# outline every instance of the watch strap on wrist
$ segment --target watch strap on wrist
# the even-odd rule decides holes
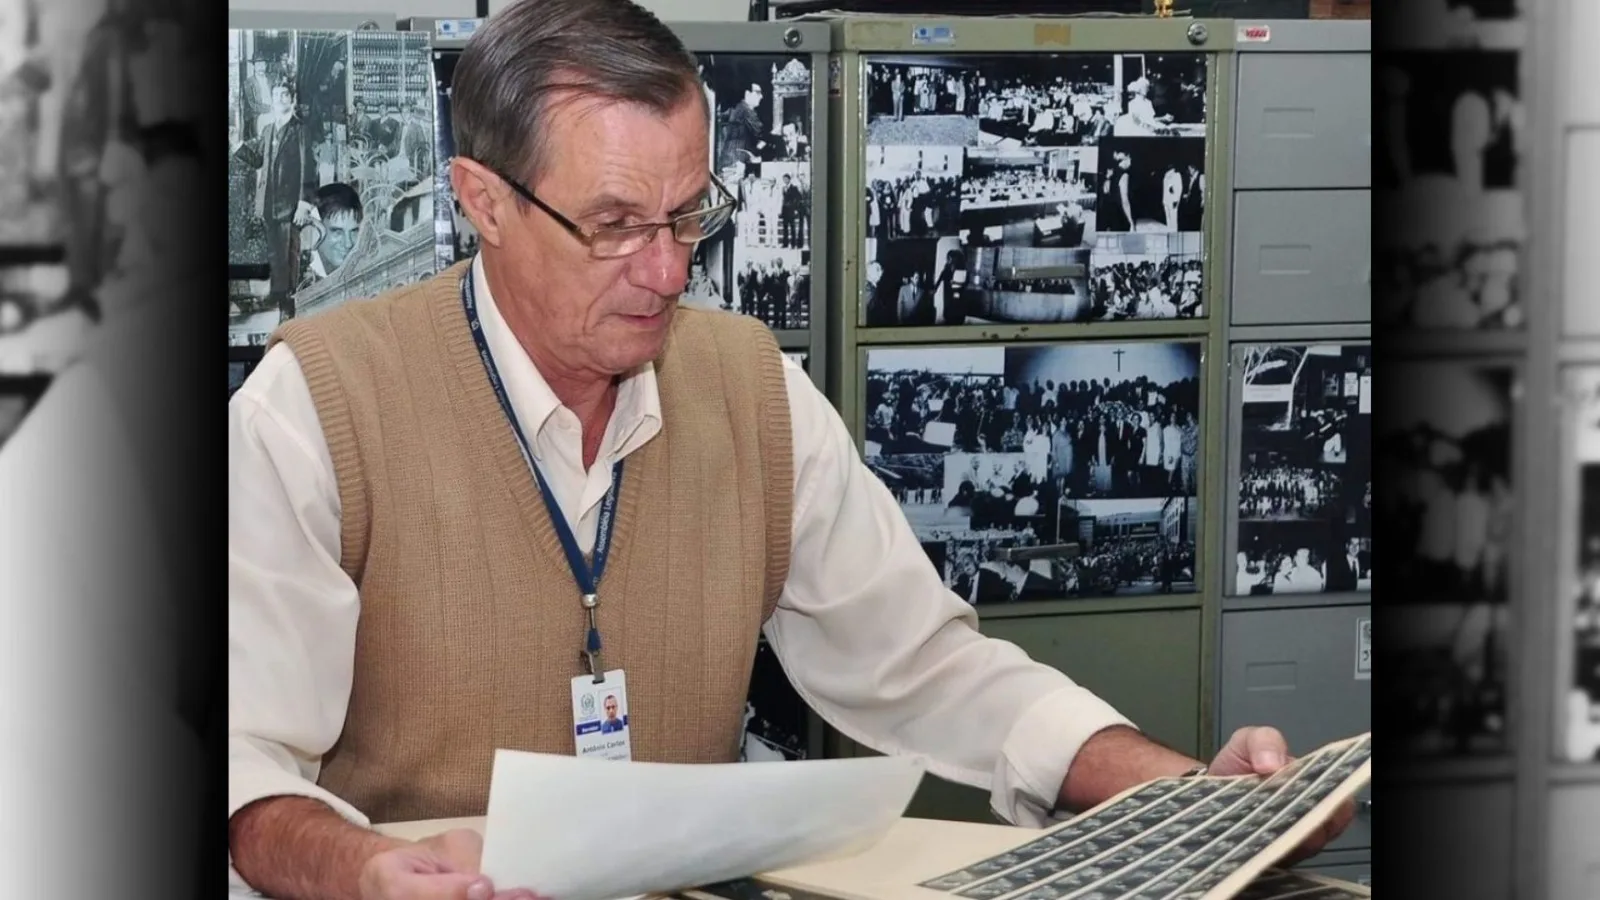
[[[1191,778],[1203,776],[1208,773],[1208,765],[1199,765],[1179,776],[1181,778]]]

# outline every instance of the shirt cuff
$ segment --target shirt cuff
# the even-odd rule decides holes
[[[241,760],[239,751],[231,749],[229,762],[228,815],[230,819],[238,810],[255,801],[275,796],[297,796],[321,801],[355,825],[369,828],[370,820],[353,806],[315,783],[265,760]],[[233,866],[230,849],[229,862],[229,896],[262,896],[243,880]]]
[[[1008,734],[1002,746],[991,791],[991,808],[997,815],[1014,825],[1039,828],[1049,825],[1070,765],[1089,738],[1110,726],[1138,727],[1099,697],[1079,685],[1070,685],[1044,696],[1028,707]]]

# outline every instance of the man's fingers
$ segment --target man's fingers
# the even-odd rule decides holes
[[[1282,768],[1290,759],[1286,740],[1276,729],[1265,727],[1245,727],[1237,730],[1218,754],[1212,766],[1212,773],[1219,775],[1268,775]]]
[[[1338,837],[1351,823],[1355,817],[1356,806],[1354,800],[1346,800],[1336,809],[1334,813],[1323,825],[1322,830],[1324,843],[1329,842]]]
[[[1244,735],[1245,740],[1244,755],[1255,773],[1261,775],[1269,775],[1286,765],[1289,758],[1287,741],[1278,730],[1268,727],[1249,728]]]
[[[1322,822],[1317,829],[1298,846],[1284,857],[1280,864],[1284,866],[1292,866],[1317,854],[1342,833],[1354,819],[1355,809],[1354,801],[1347,800],[1338,807],[1330,817]]]
[[[495,900],[496,896],[492,883],[485,877],[471,874],[452,873],[444,874],[411,876],[393,882],[387,894],[393,900]]]
[[[476,874],[480,869],[483,840],[481,834],[471,829],[455,829],[432,837],[425,842],[448,866],[449,871]]]

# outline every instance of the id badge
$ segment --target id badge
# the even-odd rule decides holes
[[[572,679],[572,695],[576,756],[580,758],[596,758],[620,761],[631,761],[631,746],[625,678],[623,670],[606,671],[603,682],[596,682],[592,675],[583,675]]]

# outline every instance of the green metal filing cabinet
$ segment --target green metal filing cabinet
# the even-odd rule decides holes
[[[1302,751],[1371,728],[1371,605],[1372,514],[1371,179],[1370,29],[1368,22],[1252,21],[1237,45],[1238,96],[1231,198],[1230,349],[1224,540],[1218,691],[1217,741],[1243,725],[1269,723],[1283,730],[1293,749]],[[1364,792],[1351,828],[1305,868],[1357,881],[1370,880],[1370,794]],[[1300,472],[1288,484],[1306,492],[1286,504],[1273,485],[1285,470]],[[1295,437],[1333,429],[1337,445]]]
[[[1208,20],[861,18],[835,20],[831,82],[832,182],[829,385],[867,460],[900,496],[919,538],[958,595],[977,599],[983,632],[1012,641],[1109,700],[1154,737],[1189,754],[1209,754],[1214,743],[1215,647],[1221,538],[1222,467],[1226,360],[1226,210],[1208,199],[1227,196],[1234,86],[1233,23]],[[1087,420],[1107,409],[1194,418],[1182,457],[1160,474],[1120,480],[1091,439],[1065,476],[1062,450],[1031,450],[1043,429]],[[911,807],[914,815],[993,821],[985,792],[929,779]],[[1118,271],[1149,286],[1148,306],[1115,310],[1092,285]],[[968,486],[1006,501],[999,514],[954,515]],[[1095,213],[1097,184],[1130,185],[1117,215]],[[985,569],[1013,576],[1012,589],[985,594]],[[1000,484],[1014,471],[1028,473],[1026,487]],[[1062,412],[1052,427],[1037,420],[1045,409]],[[987,434],[961,417],[1001,424]],[[1074,542],[1085,554],[1076,560],[1059,549]],[[842,753],[866,752],[842,741]]]

